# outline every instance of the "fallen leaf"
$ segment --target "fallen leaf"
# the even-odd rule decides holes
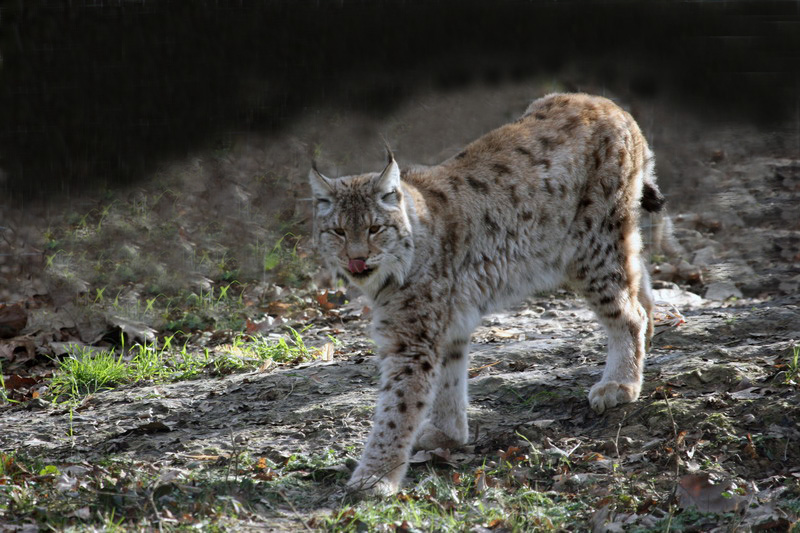
[[[279,475],[275,471],[270,468],[266,468],[262,471],[260,471],[255,474],[254,478],[259,480],[268,481],[275,479]]]
[[[72,515],[82,520],[89,520],[91,516],[90,508],[87,506],[75,510]]]
[[[395,523],[396,524],[389,524],[396,533],[407,533],[411,531],[411,527],[408,522],[405,520],[403,522],[399,524]]]
[[[500,457],[503,461],[507,461],[515,459],[518,455],[518,454],[522,449],[516,446],[510,446],[505,452],[501,451],[500,453]]]
[[[677,392],[673,390],[672,386],[664,386],[658,385],[653,391],[650,395],[651,398],[657,399],[672,398],[678,396]]]
[[[610,505],[604,505],[595,512],[591,519],[592,533],[621,533],[625,531],[623,522],[616,520],[617,516]]]
[[[602,461],[606,459],[603,455],[597,452],[590,452],[583,457],[582,460],[587,462]]]
[[[731,398],[738,400],[749,400],[758,399],[762,398],[771,392],[770,389],[761,387],[750,387],[730,393]]]
[[[320,359],[323,361],[332,361],[334,353],[334,344],[329,342],[322,346],[320,350]]]
[[[115,315],[105,317],[108,323],[113,328],[117,329],[132,339],[141,342],[155,342],[157,331],[142,322]]]
[[[470,373],[468,374],[470,379],[475,377],[479,374],[481,370],[494,366],[500,363],[500,361],[495,361],[495,362],[475,368],[470,368],[468,372]]]
[[[485,473],[483,469],[480,469],[475,472],[475,491],[479,494],[483,492],[487,489],[488,485]]]
[[[0,304],[0,338],[11,338],[19,335],[20,331],[25,328],[28,319],[28,315],[26,310],[22,303],[16,303],[10,305]]]
[[[724,513],[734,511],[742,507],[747,499],[743,496],[729,492],[734,484],[728,480],[715,485],[711,483],[707,473],[684,475],[678,482],[677,493],[680,507],[684,509],[695,507],[701,512]]]
[[[515,329],[510,329],[492,328],[489,334],[496,338],[501,339],[510,339],[521,340],[525,334],[522,330],[514,328]]]
[[[19,365],[36,357],[36,347],[34,341],[29,337],[20,337],[0,343],[0,360],[3,360],[4,367],[8,369],[8,364],[13,362],[15,365]]]
[[[409,460],[410,463],[424,463],[430,461],[442,461],[446,462],[449,461],[451,455],[449,449],[438,448],[434,450],[418,450]]]
[[[9,390],[14,390],[29,387],[38,383],[38,379],[31,377],[25,377],[17,375],[12,375],[4,379],[5,388]]]
[[[328,290],[323,290],[316,293],[316,299],[320,306],[326,311],[328,311],[336,307],[336,305],[328,300]]]
[[[73,308],[69,306],[64,306],[54,310],[50,307],[44,307],[30,311],[28,323],[21,333],[29,335],[34,335],[40,332],[48,332],[59,331],[76,327],[76,322],[74,317]],[[92,333],[91,337],[101,337],[107,329],[104,318],[99,317],[98,322],[103,322]]]
[[[264,320],[257,322],[247,319],[245,325],[245,330],[248,335],[254,335],[260,333],[265,333],[277,327],[275,317],[267,316]]]
[[[69,475],[77,478],[81,476],[85,476],[91,470],[89,467],[77,464],[79,465],[70,465],[62,467],[60,471]]]
[[[159,474],[157,481],[156,480],[155,485],[160,486],[171,484],[175,481],[187,476],[188,472],[181,469],[175,468],[170,468],[165,471]]]
[[[39,471],[38,475],[43,477],[46,476],[57,476],[61,474],[58,468],[54,465],[47,465]]]
[[[744,448],[744,453],[753,459],[757,459],[759,456],[756,450],[752,437],[749,432],[746,436],[748,441]]]
[[[350,507],[343,512],[337,515],[337,524],[345,527],[352,523],[355,519],[356,512],[354,507]],[[337,512],[338,511],[333,511],[332,519]]]
[[[778,517],[758,524],[753,527],[753,531],[796,531],[795,527],[800,526],[800,521],[792,523],[785,517]]]
[[[281,316],[288,313],[290,309],[290,304],[285,302],[277,301],[272,301],[267,306],[267,313],[270,315]]]
[[[651,497],[646,499],[641,503],[640,503],[636,510],[636,513],[641,515],[646,513],[654,506],[658,504],[658,500]]]
[[[78,480],[72,477],[67,474],[61,474],[56,481],[55,485],[55,489],[60,492],[67,492],[76,490],[78,486]]]
[[[259,366],[258,371],[259,372],[265,372],[270,369],[276,365],[275,361],[271,360],[272,359],[267,359]]]

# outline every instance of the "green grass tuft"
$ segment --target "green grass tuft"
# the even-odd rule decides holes
[[[137,343],[122,351],[126,356],[118,355],[111,351],[99,351],[78,347],[66,358],[60,361],[50,383],[50,393],[55,401],[71,401],[99,391],[111,389],[122,384],[152,381],[161,383],[196,378],[208,371],[215,374],[264,369],[276,364],[291,365],[309,361],[315,358],[304,343],[301,332],[289,327],[289,334],[276,340],[260,336],[237,335],[232,344],[219,347],[212,352],[207,348],[189,350],[186,342],[180,348],[173,346],[175,335],[166,337],[160,346],[155,342]],[[6,398],[5,390],[0,377],[0,398]]]
[[[60,361],[51,381],[50,388],[52,394],[57,398],[68,397],[73,399],[105,389],[110,389],[128,380],[129,372],[128,368],[121,356],[116,356],[109,351],[97,352],[82,348]]]
[[[0,403],[15,403],[15,401],[11,399],[8,393],[3,375],[2,366],[2,362],[0,362]]]
[[[785,384],[796,385],[800,384],[800,345],[796,345],[792,347],[792,354],[788,363],[786,373]]]

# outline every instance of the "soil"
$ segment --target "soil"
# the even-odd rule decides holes
[[[671,103],[633,102],[629,104],[658,155],[659,182],[667,195],[681,249],[677,255],[657,258],[657,298],[675,305],[686,323],[671,328],[664,315],[647,360],[642,399],[598,416],[589,409],[585,394],[601,374],[606,342],[604,333],[581,300],[569,292],[533,296],[509,311],[485,317],[472,339],[470,393],[471,440],[464,453],[480,457],[527,441],[541,449],[573,450],[574,455],[599,454],[614,461],[632,479],[650,479],[655,486],[674,487],[677,477],[702,471],[735,481],[776,514],[743,518],[742,527],[755,527],[784,513],[774,505],[800,490],[800,377],[790,367],[792,351],[800,335],[800,160],[791,128],[766,134],[743,124],[700,124]],[[340,341],[332,360],[167,384],[137,384],[87,396],[74,411],[39,400],[0,407],[0,451],[19,451],[62,463],[97,462],[111,455],[171,468],[193,469],[198,457],[230,453],[240,445],[254,455],[279,461],[299,452],[313,454],[329,449],[355,458],[370,428],[378,376],[368,328],[368,313],[317,311],[303,337],[309,345],[322,346],[332,333]],[[369,117],[342,118],[332,110],[317,110],[278,143],[286,152],[299,140],[295,155],[316,144],[324,147],[324,156],[342,158],[335,166],[342,172],[375,167],[381,156],[377,132],[386,132],[402,160],[426,164],[455,153],[459,146],[524,109],[527,98],[543,92],[540,84],[496,88],[479,87],[456,93],[430,95],[383,121]],[[303,513],[319,513],[337,505],[341,487],[324,486]],[[262,526],[288,530],[302,526],[295,519],[277,517]],[[597,462],[596,476],[608,474],[611,461]],[[286,164],[299,184],[305,168]],[[296,211],[305,214],[308,206],[298,199]],[[354,298],[348,309],[359,309],[363,302]],[[363,145],[374,147],[365,153],[352,151]]]

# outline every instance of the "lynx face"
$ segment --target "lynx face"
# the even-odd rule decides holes
[[[313,168],[309,176],[315,196],[315,233],[319,249],[338,274],[350,280],[368,294],[373,294],[390,281],[402,284],[414,255],[411,225],[406,214],[399,169],[393,158],[383,172],[348,177],[331,181]]]
[[[641,388],[646,341],[651,333],[652,298],[647,271],[642,267],[639,210],[657,211],[663,203],[653,175],[653,157],[642,134],[632,117],[607,99],[585,95],[551,95],[533,102],[520,119],[486,134],[440,165],[401,172],[392,156],[384,171],[330,180],[313,169],[309,177],[315,200],[315,234],[319,252],[336,272],[351,280],[373,301],[373,334],[379,347],[381,378],[373,429],[348,488],[382,494],[395,493],[404,476],[412,446],[425,449],[459,446],[467,441],[467,379],[469,337],[483,315],[536,292],[567,284],[584,297],[608,332],[608,355],[602,376],[589,392],[589,405],[598,413],[638,398]]]

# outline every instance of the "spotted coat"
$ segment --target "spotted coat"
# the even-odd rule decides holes
[[[488,133],[439,165],[401,170],[392,156],[384,171],[329,180],[313,168],[309,176],[315,200],[315,237],[321,254],[332,269],[361,288],[374,304],[373,335],[379,347],[381,378],[373,428],[348,487],[383,494],[395,493],[404,477],[411,448],[453,447],[467,442],[467,377],[469,337],[483,314],[497,310],[533,293],[567,284],[583,295],[609,334],[608,355],[602,378],[589,391],[590,406],[598,412],[639,398],[646,341],[652,333],[652,298],[646,269],[642,267],[639,210],[659,211],[664,201],[655,183],[653,155],[633,118],[608,99],[580,94],[553,94],[533,102],[519,119]]]

